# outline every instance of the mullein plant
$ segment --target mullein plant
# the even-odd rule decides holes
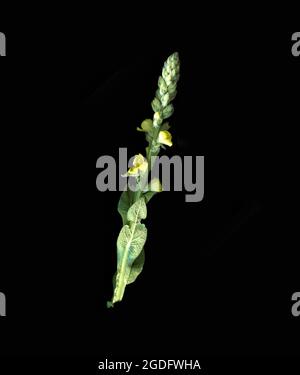
[[[107,307],[113,307],[114,303],[121,301],[123,298],[126,285],[133,283],[141,272],[143,268],[145,259],[144,247],[147,236],[147,228],[141,221],[147,218],[147,205],[151,198],[157,193],[162,191],[162,187],[158,178],[153,178],[148,184],[148,177],[161,148],[165,149],[165,146],[172,146],[172,136],[169,131],[170,127],[168,122],[165,121],[173,114],[174,110],[172,102],[176,96],[176,89],[179,78],[180,64],[178,53],[171,54],[164,64],[161,75],[158,80],[158,88],[151,105],[154,112],[153,119],[145,119],[137,130],[145,133],[147,144],[145,156],[140,153],[134,157],[132,165],[124,176],[128,176],[134,180],[135,188],[133,189],[127,184],[126,189],[121,195],[118,205],[118,211],[122,218],[123,226],[119,234],[117,241],[117,270],[113,278],[113,283],[114,289],[112,301],[107,302]]]

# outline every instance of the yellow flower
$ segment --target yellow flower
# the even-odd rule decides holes
[[[136,176],[140,174],[141,173],[145,173],[148,167],[148,163],[146,159],[144,158],[142,154],[139,154],[135,156],[133,162],[133,166],[128,170],[127,175],[130,176]]]
[[[160,180],[157,178],[153,178],[150,182],[149,186],[149,190],[155,192],[162,192],[162,186]]]
[[[150,119],[145,119],[141,124],[141,128],[138,127],[137,130],[143,132],[147,132],[151,131],[151,130],[153,127],[153,121]]]
[[[170,132],[166,130],[162,130],[164,131],[160,131],[158,137],[158,141],[159,143],[164,144],[168,146],[172,146],[172,136]]]

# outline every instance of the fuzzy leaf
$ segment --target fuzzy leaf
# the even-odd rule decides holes
[[[137,222],[141,220],[141,219],[145,219],[147,216],[147,209],[144,198],[142,197],[134,203],[129,209],[127,215],[127,220],[131,222]]]
[[[118,207],[118,211],[122,218],[123,224],[123,225],[127,224],[127,213],[131,205],[132,197],[132,191],[128,189],[128,190],[122,192],[122,193],[119,200]]]
[[[147,234],[147,230],[144,224],[142,224],[138,223],[135,228],[135,230],[132,236],[132,239],[128,249],[129,249],[128,260],[129,260],[129,264],[132,265],[133,263],[137,258],[143,249],[144,245],[146,241]]]
[[[131,268],[129,276],[127,281],[127,285],[128,285],[134,282],[140,273],[142,272],[145,261],[145,253],[144,248],[134,262]],[[116,284],[116,280],[117,272],[114,273],[112,284],[113,282],[113,287],[115,290]]]
[[[130,271],[130,273],[127,281],[127,285],[133,283],[139,275],[142,272],[145,260],[145,253],[144,248],[134,262]]]
[[[130,277],[131,270],[134,262],[138,257],[142,251],[146,240],[147,234],[147,230],[144,224],[134,222],[131,226],[127,225],[123,226],[118,237],[117,244],[117,251],[118,265],[112,304],[121,300],[122,300],[126,286]],[[139,217],[137,213],[136,218]],[[142,200],[145,205],[144,199]]]

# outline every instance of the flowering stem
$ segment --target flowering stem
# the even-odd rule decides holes
[[[155,163],[155,159],[159,153],[161,145],[172,146],[171,135],[168,131],[169,127],[168,123],[163,122],[173,114],[174,109],[171,103],[174,99],[177,93],[176,88],[179,77],[180,64],[178,53],[173,53],[164,64],[161,75],[158,81],[158,89],[151,104],[154,112],[153,119],[146,119],[138,130],[146,133],[146,139],[148,143],[146,150],[146,158],[141,154],[136,155],[133,162],[133,166],[127,172],[126,176],[136,176],[136,189],[132,190],[124,191],[119,199],[118,210],[122,218],[123,226],[117,240],[117,271],[114,278],[114,292],[112,300],[107,303],[107,307],[112,307],[114,303],[122,300],[126,285],[132,283],[141,272],[144,264],[144,247],[147,236],[147,228],[141,221],[147,218],[147,209],[146,205],[155,193],[162,190],[160,182],[158,181],[160,186],[156,189],[153,183],[154,179],[148,184],[148,178]]]

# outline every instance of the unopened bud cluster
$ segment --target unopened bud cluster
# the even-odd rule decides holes
[[[158,88],[154,99],[152,102],[152,108],[154,112],[153,122],[153,126],[156,128],[160,127],[165,119],[169,118],[174,112],[174,108],[171,103],[175,98],[177,93],[176,89],[180,74],[180,65],[179,56],[177,52],[176,52],[170,56],[164,64],[162,72],[162,76],[159,77],[158,84]]]

